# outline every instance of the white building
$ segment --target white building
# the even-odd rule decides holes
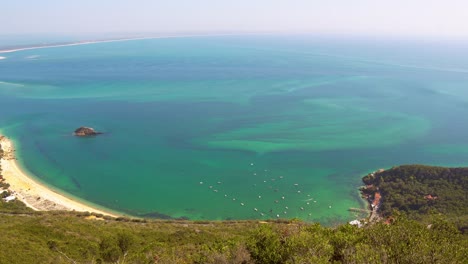
[[[4,201],[8,202],[11,201],[15,200],[17,198],[13,195],[11,195],[9,196],[5,198],[4,197]]]
[[[352,220],[354,221],[350,221],[349,224],[358,226],[359,228],[362,227],[362,223],[358,220]]]

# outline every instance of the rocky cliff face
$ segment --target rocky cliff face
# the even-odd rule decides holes
[[[94,128],[86,127],[80,127],[74,131],[74,135],[77,136],[92,136],[102,134],[101,132],[98,132],[93,129]]]

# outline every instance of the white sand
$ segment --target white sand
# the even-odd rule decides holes
[[[0,135],[0,143],[4,153],[4,157],[1,159],[2,175],[5,181],[10,185],[10,189],[17,198],[23,202],[29,207],[38,211],[65,210],[71,211],[90,212],[97,213],[114,217],[118,217],[117,214],[101,210],[82,203],[71,198],[58,193],[33,179],[21,170],[16,161],[14,154],[14,150],[12,142],[8,139]]]

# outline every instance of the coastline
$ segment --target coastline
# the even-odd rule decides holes
[[[367,209],[369,210],[369,214],[368,219],[370,223],[380,221],[382,218],[378,211],[380,204],[381,195],[379,190],[377,189],[379,188],[375,189],[374,185],[365,185],[360,187],[361,198],[367,202]],[[372,176],[372,177],[376,174],[383,172],[386,170],[381,168],[366,175],[368,176]],[[364,180],[363,181],[365,184]]]
[[[104,209],[99,209],[83,203],[72,198],[59,193],[33,179],[21,169],[16,160],[14,153],[15,152],[12,141],[0,134],[0,144],[4,154],[0,161],[4,181],[10,185],[9,189],[16,198],[24,203],[28,207],[36,211],[52,211],[59,210],[96,213],[117,218],[124,215],[120,215],[117,213],[108,211]]]
[[[17,52],[20,51],[41,49],[48,48],[63,47],[85,45],[104,43],[119,42],[138,40],[161,39],[179,38],[202,37],[211,37],[228,36],[249,35],[247,34],[194,34],[192,35],[169,35],[163,36],[141,37],[128,38],[110,39],[99,40],[83,41],[66,43],[54,44],[47,44],[39,46],[34,46],[24,47],[9,49],[0,49],[0,54]],[[6,57],[0,57],[1,59]]]
[[[151,39],[166,38],[177,37],[175,36],[169,36],[165,37],[145,37],[137,38],[115,39],[105,40],[87,41],[73,42],[69,43],[59,44],[53,44],[40,46],[36,46],[17,48],[10,49],[0,50],[0,54],[6,53],[10,53],[27,50],[31,50],[48,48],[63,47],[72,46],[85,45],[101,43],[115,42],[126,41],[136,40]]]

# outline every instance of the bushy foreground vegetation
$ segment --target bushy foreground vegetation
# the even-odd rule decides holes
[[[460,233],[453,225],[437,217],[433,217],[431,226],[401,217],[397,217],[393,224],[378,223],[362,228],[346,224],[333,228],[293,221],[260,222],[256,221],[199,222],[183,221],[158,221],[136,220],[121,218],[117,220],[96,220],[93,215],[82,213],[46,212],[23,212],[22,214],[0,213],[0,263],[464,263],[467,259],[468,238]]]

